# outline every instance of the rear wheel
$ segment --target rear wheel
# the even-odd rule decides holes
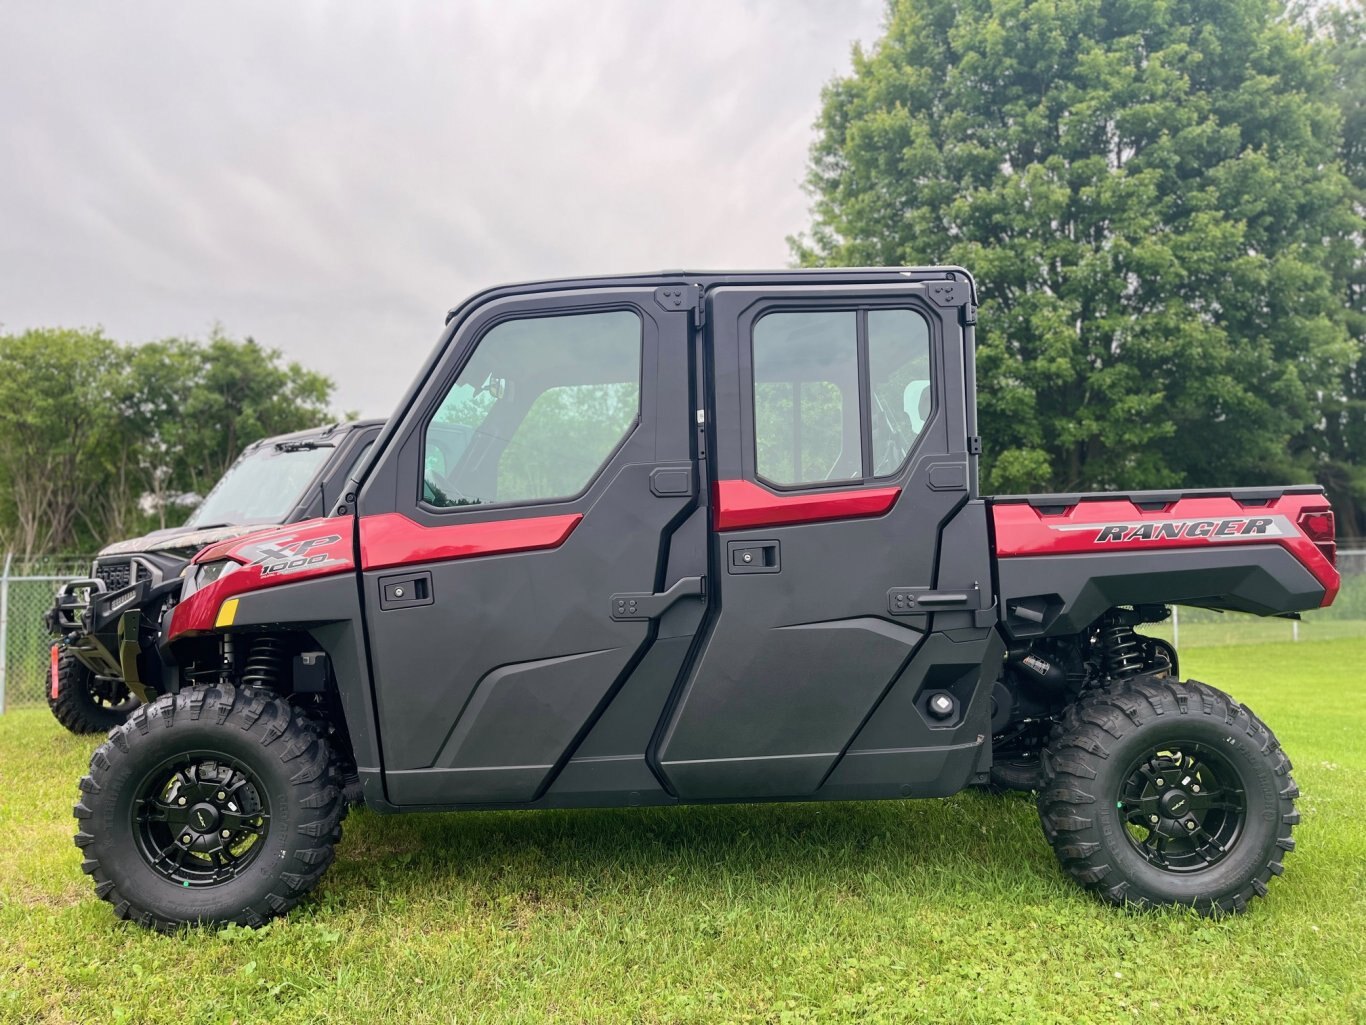
[[[94,878],[97,895],[113,904],[117,916],[166,931],[183,924],[260,924],[291,909],[317,882],[332,859],[345,809],[335,759],[324,736],[283,698],[258,690],[213,685],[188,688],[135,711],[92,756],[90,774],[81,780],[76,844],[84,852],[83,870]]]
[[[64,727],[76,734],[106,733],[111,729],[124,723],[131,711],[140,704],[123,681],[98,677],[69,651],[59,653],[56,687],[48,693],[48,703],[53,714]]]
[[[1293,803],[1299,793],[1290,774],[1291,765],[1271,731],[1247,709],[1220,691],[1201,683],[1142,677],[1118,682],[1081,699],[1043,755],[1044,784],[1038,803],[1044,830],[1066,873],[1110,903],[1142,906],[1181,904],[1205,914],[1242,911],[1250,898],[1265,895],[1270,877],[1281,874],[1284,854],[1295,847],[1290,832],[1299,819]]]

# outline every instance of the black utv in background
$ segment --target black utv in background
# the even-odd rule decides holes
[[[143,643],[154,636],[162,613],[180,590],[182,573],[191,557],[205,546],[270,526],[291,523],[321,515],[339,499],[346,479],[378,435],[383,420],[369,420],[331,425],[265,439],[248,446],[183,524],[112,544],[97,553],[89,578],[68,582],[59,592],[47,617],[49,630],[59,638],[53,646],[48,698],[53,715],[74,733],[106,732],[124,721],[130,711],[147,698],[146,681],[159,679],[160,669],[154,646]]]

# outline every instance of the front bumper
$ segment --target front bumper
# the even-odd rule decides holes
[[[116,590],[110,590],[103,579],[97,577],[68,581],[58,592],[46,617],[51,632],[58,635],[60,644],[97,676],[123,680],[134,694],[145,702],[149,697],[143,678],[150,671],[154,679],[161,662],[155,651],[144,651],[145,630],[142,622],[182,585],[180,577],[162,581],[157,573],[157,580],[148,575]]]

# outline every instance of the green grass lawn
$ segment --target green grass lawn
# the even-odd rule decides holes
[[[1030,799],[966,794],[934,801],[383,817],[361,811],[349,818],[337,861],[312,899],[268,929],[157,935],[116,920],[79,871],[70,812],[76,781],[97,741],[69,737],[41,707],[0,717],[0,1022],[322,1022],[1017,1022],[1355,1022],[1366,1015],[1366,637],[1187,651],[1183,669],[1246,700],[1275,729],[1294,761],[1303,818],[1285,875],[1247,915],[1209,922],[1178,912],[1135,914],[1104,908],[1064,879],[1042,837]]]

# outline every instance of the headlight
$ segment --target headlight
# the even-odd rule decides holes
[[[202,588],[241,568],[241,564],[232,560],[225,559],[198,565],[191,565],[184,573],[185,581],[179,600],[183,601]]]
[[[198,585],[202,587],[215,582],[224,576],[241,568],[241,564],[232,560],[225,559],[203,564],[199,568],[197,579]]]

